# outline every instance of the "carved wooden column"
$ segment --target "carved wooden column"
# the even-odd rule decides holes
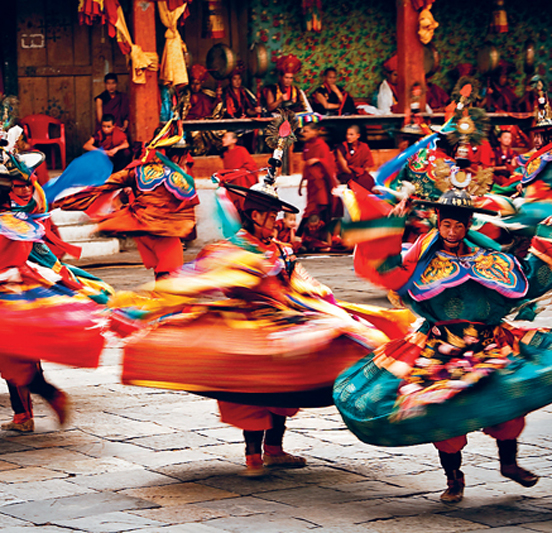
[[[410,0],[397,0],[397,43],[398,65],[398,98],[399,112],[402,113],[409,111],[410,99],[410,91],[413,84],[417,81],[422,86],[423,94],[421,105],[421,111],[424,112],[426,103],[425,92],[424,53],[423,46],[418,37],[418,12],[414,9]]]
[[[130,81],[130,124],[132,140],[145,142],[150,140],[159,124],[159,100],[158,73],[146,69],[146,84],[136,84]],[[146,0],[133,0],[131,13],[134,42],[142,48],[144,52],[156,52],[155,11],[155,4]]]

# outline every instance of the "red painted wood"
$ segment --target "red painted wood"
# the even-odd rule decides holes
[[[405,113],[409,110],[410,100],[410,89],[415,82],[419,82],[422,86],[424,95],[421,102],[422,110],[425,109],[425,82],[423,46],[418,37],[418,12],[413,8],[411,0],[397,0],[397,43],[398,65],[398,89],[399,113]]]
[[[130,81],[130,125],[133,140],[145,142],[151,139],[159,123],[160,102],[157,72],[146,71],[146,84],[136,84]],[[156,52],[155,11],[155,4],[144,0],[133,0],[132,9],[132,23],[134,42],[142,47],[144,52]]]

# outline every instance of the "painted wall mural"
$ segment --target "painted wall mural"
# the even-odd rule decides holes
[[[274,66],[276,58],[282,53],[295,53],[303,62],[303,69],[296,79],[303,89],[309,92],[318,86],[322,71],[329,66],[335,66],[339,70],[341,82],[354,97],[371,99],[383,77],[383,62],[396,51],[395,27],[396,23],[395,0],[345,0],[338,2],[323,0],[322,33],[303,32],[301,4],[295,0],[250,0],[250,41],[263,41],[269,50]],[[477,50],[486,40],[492,15],[493,0],[436,0],[432,10],[436,19],[440,24],[433,41],[440,54],[441,68],[431,80],[449,91],[454,83],[453,69],[460,63],[476,63]],[[490,35],[491,39],[500,52],[501,58],[514,64],[516,68],[510,79],[519,96],[523,89],[523,47],[527,39],[532,38],[536,44],[536,64],[552,80],[552,13],[549,0],[506,0],[509,28],[508,33]],[[271,81],[275,79],[275,72],[266,78]]]

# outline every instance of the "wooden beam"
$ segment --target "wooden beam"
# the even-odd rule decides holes
[[[159,100],[158,77],[157,72],[146,71],[146,84],[140,84],[130,83],[130,120],[131,136],[133,141],[145,142],[150,140],[159,124]],[[141,46],[144,52],[156,52],[155,9],[155,4],[144,0],[133,0],[131,15],[132,19],[133,35],[135,44]]]
[[[423,92],[421,107],[421,111],[425,111],[425,93],[424,52],[423,46],[418,37],[418,12],[414,9],[410,0],[397,0],[397,43],[398,65],[398,98],[399,112],[404,113],[409,112],[410,100],[410,92],[413,84],[417,82],[421,84]]]

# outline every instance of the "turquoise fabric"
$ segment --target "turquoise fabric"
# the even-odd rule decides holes
[[[362,441],[376,445],[399,446],[440,441],[507,421],[552,403],[552,332],[538,330],[527,343],[520,343],[520,355],[510,357],[511,363],[506,368],[496,371],[470,388],[463,391],[444,403],[428,405],[420,416],[397,420],[393,417],[398,388],[402,380],[374,363],[372,353],[340,375],[334,385],[334,401],[349,429]],[[516,306],[542,295],[552,289],[552,269],[532,254],[522,264],[529,284],[528,294],[522,299],[509,298],[471,279],[456,287],[449,287],[439,295],[421,302],[416,302],[407,294],[403,296],[404,304],[426,320],[419,331],[426,334],[435,322],[460,320],[498,325]],[[552,228],[541,226],[536,233],[546,238],[551,236]]]
[[[391,422],[389,417],[393,410],[400,379],[372,364],[370,355],[339,376],[334,387],[334,400],[340,411],[347,426],[360,440],[374,445],[391,446],[411,445],[444,440],[507,421],[539,408],[552,402],[552,335],[547,332],[537,332],[529,344],[520,345],[522,357],[515,360],[507,368],[495,372],[485,380],[442,404],[429,405],[422,416]]]

